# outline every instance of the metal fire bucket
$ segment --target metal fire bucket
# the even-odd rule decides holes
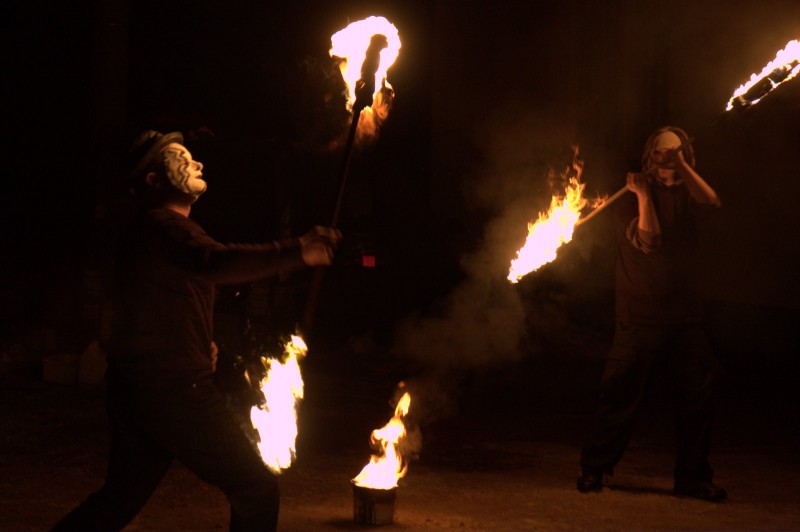
[[[356,524],[375,525],[393,524],[397,488],[385,489],[378,489],[363,487],[357,485],[353,482],[353,502],[354,520]]]

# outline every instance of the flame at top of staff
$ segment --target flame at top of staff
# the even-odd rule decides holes
[[[347,108],[352,109],[355,99],[355,88],[361,74],[361,66],[373,35],[384,35],[387,39],[389,45],[380,52],[380,63],[375,75],[376,94],[383,85],[391,88],[386,78],[388,70],[397,58],[401,46],[398,31],[394,25],[383,17],[372,16],[365,19],[351,23],[345,28],[335,33],[331,38],[331,48],[329,53],[333,57],[341,58],[340,68],[342,76],[348,88],[347,99]]]
[[[748,107],[755,104],[780,84],[793,78],[800,72],[800,40],[792,40],[782,50],[777,53],[775,58],[764,67],[760,73],[751,75],[749,81],[739,87],[735,92],[727,104],[726,111],[730,110],[734,107]]]

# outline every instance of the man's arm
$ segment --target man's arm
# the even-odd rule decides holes
[[[660,224],[653,201],[650,186],[645,175],[638,173],[627,173],[627,189],[636,194],[638,209],[638,215],[626,230],[626,236],[633,246],[646,253],[655,250],[660,246],[661,238],[661,229]]]
[[[675,170],[680,175],[687,187],[692,198],[699,203],[720,207],[721,201],[712,187],[688,164],[683,155],[681,150],[675,157]]]
[[[259,244],[224,244],[216,241],[207,235],[197,224],[185,217],[169,216],[161,222],[165,224],[166,251],[179,266],[188,272],[216,283],[231,284],[257,281],[284,272],[289,272],[310,266],[323,266],[331,264],[334,251],[341,238],[340,231],[328,228],[316,227],[301,237]]]
[[[338,230],[321,227],[315,227],[303,236],[265,244],[220,244],[207,237],[195,240],[192,244],[201,246],[200,254],[204,257],[199,264],[199,274],[215,282],[224,284],[256,281],[279,273],[296,270],[304,267],[327,266],[332,263],[334,252],[341,238],[341,234]]]

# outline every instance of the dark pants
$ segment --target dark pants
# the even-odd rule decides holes
[[[115,375],[113,371],[109,373],[108,394],[108,408],[112,431],[109,463],[105,484],[55,526],[55,530],[119,530],[131,521],[145,504],[167,471],[173,459],[177,459],[204,481],[219,487],[228,498],[231,507],[230,530],[275,530],[277,523],[279,503],[278,482],[265,466],[220,392],[209,378],[194,383],[160,382],[149,379],[133,378],[129,375]]]
[[[674,473],[676,484],[711,480],[712,471],[708,462],[710,435],[713,412],[714,385],[719,371],[719,365],[700,325],[645,325],[617,323],[614,340],[605,367],[601,383],[599,401],[593,432],[582,452],[581,465],[585,469],[611,473],[621,458],[630,440],[637,412],[654,370],[666,368],[674,388],[677,411],[677,454]]]

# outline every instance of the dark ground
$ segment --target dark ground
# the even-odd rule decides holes
[[[575,488],[580,442],[589,414],[605,339],[573,336],[569,345],[465,377],[455,389],[456,408],[449,417],[422,426],[422,450],[399,486],[394,524],[383,530],[800,530],[800,433],[797,414],[797,364],[774,368],[770,379],[755,378],[767,370],[764,364],[742,364],[726,353],[721,357],[729,370],[724,381],[712,456],[717,482],[729,491],[729,500],[720,505],[671,496],[673,425],[669,402],[658,392],[647,401],[633,440],[608,489],[596,494],[579,494]],[[351,479],[367,462],[369,432],[387,421],[391,412],[390,399],[403,371],[380,350],[352,342],[347,349],[310,351],[304,367],[306,398],[301,409],[297,461],[280,479],[282,494],[280,530],[346,530],[367,528],[353,525]],[[102,389],[45,383],[36,368],[6,368],[2,373],[2,405],[0,530],[45,530],[102,483],[108,438]],[[226,530],[229,512],[224,497],[176,463],[148,504],[126,530]]]

